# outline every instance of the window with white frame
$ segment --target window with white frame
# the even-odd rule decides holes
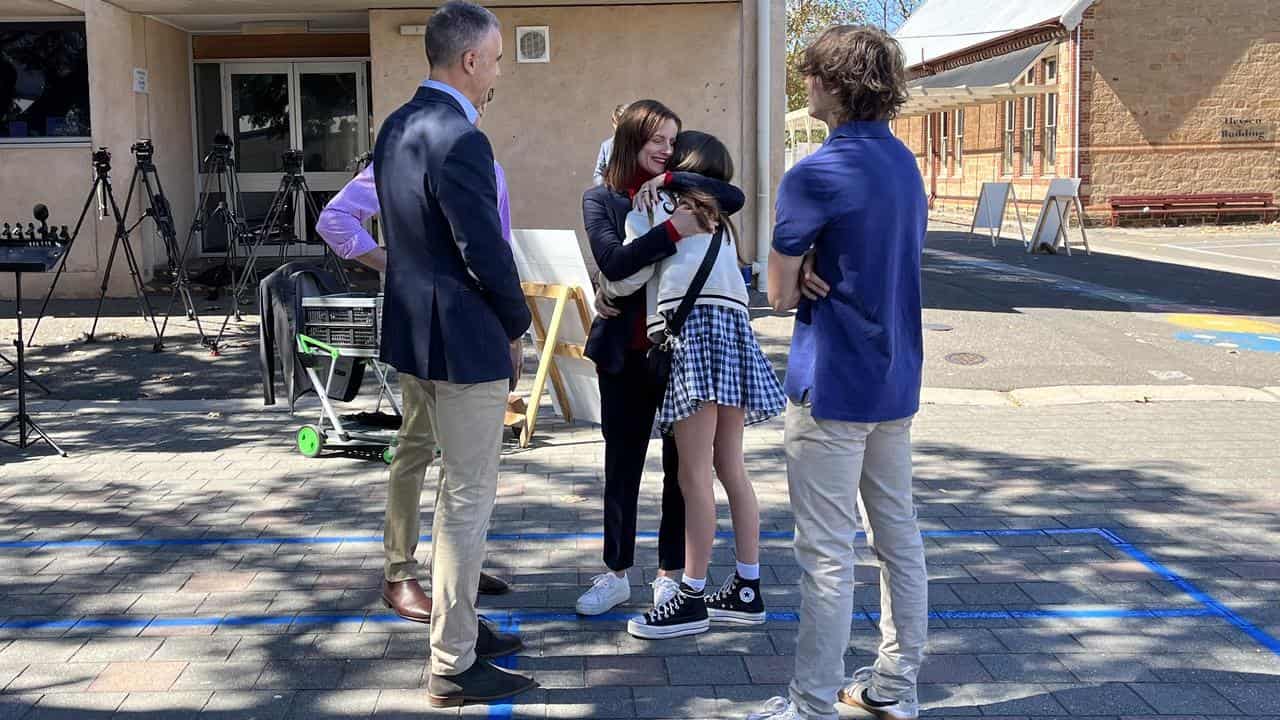
[[[1043,165],[1045,173],[1054,173],[1056,168],[1058,102],[1058,96],[1055,92],[1045,95],[1045,114],[1043,152]]]
[[[1055,83],[1057,79],[1057,60],[1053,59],[1046,59],[1044,62],[1044,80],[1045,84]]]
[[[930,114],[925,116],[924,120],[925,128],[925,150],[924,155],[925,173],[930,174],[935,172],[934,158],[935,150],[933,146],[934,115]]]
[[[963,174],[964,134],[965,109],[956,109],[953,123],[954,129],[954,154],[957,174]]]
[[[88,139],[90,135],[89,92],[85,22],[0,22],[0,142],[51,142]]]
[[[950,122],[949,113],[943,112],[939,114],[940,126],[940,165],[942,174],[950,174]]]
[[[1024,98],[1023,105],[1022,165],[1023,174],[1032,175],[1034,171],[1034,144],[1035,136],[1036,104],[1037,99],[1034,95]]]
[[[1013,175],[1014,162],[1016,101],[1011,100],[1004,102],[1004,131],[1002,161],[1002,170],[1005,175]]]

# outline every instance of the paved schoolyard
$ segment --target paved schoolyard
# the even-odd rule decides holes
[[[333,456],[307,461],[291,449],[290,434],[298,421],[276,413],[146,411],[133,414],[45,414],[40,418],[73,454],[67,459],[0,449],[0,718],[165,718],[193,716],[239,718],[433,717],[423,689],[425,628],[392,618],[377,599],[385,467],[370,458]],[[1280,452],[1280,402],[1174,402],[1016,407],[957,404],[927,406],[916,424],[917,498],[928,543],[933,619],[921,694],[930,717],[1280,716],[1280,504],[1273,489]],[[748,462],[762,502],[768,625],[658,643],[633,640],[623,630],[626,613],[640,611],[646,577],[633,577],[635,605],[602,620],[574,617],[572,602],[598,568],[602,447],[597,429],[548,424],[532,450],[506,452],[488,566],[516,581],[515,594],[483,603],[491,617],[522,632],[529,647],[513,663],[535,674],[544,686],[509,705],[466,708],[461,716],[500,718],[739,718],[789,680],[799,599],[778,421],[748,430]],[[869,660],[875,644],[876,570],[863,553],[848,669]],[[643,506],[642,531],[656,529],[656,448]],[[712,575],[721,579],[732,565],[731,544],[719,543]],[[652,536],[642,541],[640,558],[653,558]],[[429,534],[431,487],[427,488],[424,532]]]

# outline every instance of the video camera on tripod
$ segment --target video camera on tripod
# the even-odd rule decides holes
[[[304,158],[305,158],[303,151],[295,149],[291,149],[284,152],[282,156],[282,160],[283,172],[288,175],[297,176],[303,173]]]
[[[163,328],[158,321],[147,296],[138,256],[129,238],[147,217],[154,222],[156,231],[162,240],[173,288],[173,297],[182,299],[188,318],[194,320],[202,341],[207,342],[195,305],[188,288],[189,282],[185,267],[186,249],[178,244],[171,207],[164,193],[154,160],[155,149],[151,139],[141,138],[129,147],[135,158],[135,164],[122,209],[117,201],[111,183],[112,155],[107,147],[100,147],[91,154],[95,178],[74,231],[68,236],[64,231],[56,240],[67,246],[42,304],[40,315],[30,336],[33,340],[60,278],[66,269],[66,259],[96,198],[102,217],[113,217],[116,226],[103,277],[93,323],[85,341],[93,343],[117,255],[122,256],[126,264],[142,317],[149,321],[155,333],[154,352],[161,352],[169,315],[167,311]],[[141,213],[136,221],[132,221],[131,213],[136,198]]]
[[[234,167],[234,144],[230,136],[224,131],[217,131],[214,136],[203,162],[206,167],[206,173],[216,173],[225,172],[226,168]]]
[[[107,147],[100,147],[92,153],[92,162],[95,169],[100,175],[110,173],[111,169],[111,153]]]
[[[240,305],[251,298],[259,279],[255,270],[264,246],[271,238],[279,247],[279,259],[283,263],[289,244],[306,242],[298,236],[292,217],[295,212],[295,202],[305,206],[306,218],[317,218],[320,214],[320,208],[307,183],[304,172],[305,153],[298,149],[290,149],[283,152],[281,158],[282,174],[280,184],[273,197],[262,222],[253,233],[243,232],[237,237],[248,242],[249,251],[242,269],[235,276],[229,299],[229,307],[219,332],[211,345],[216,348],[232,319],[241,320]],[[340,261],[331,248],[324,246],[324,262],[338,277],[343,286],[349,287],[350,282]],[[229,244],[225,267],[231,270],[235,246]]]
[[[134,143],[131,147],[131,151],[139,164],[153,164],[154,158],[154,146],[151,140],[147,138],[143,138]]]

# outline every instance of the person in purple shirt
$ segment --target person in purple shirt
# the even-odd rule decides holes
[[[365,228],[364,223],[378,214],[379,206],[374,180],[374,169],[371,163],[350,181],[331,199],[318,218],[316,230],[327,245],[341,258],[356,261],[379,272],[386,271],[387,256],[385,249],[381,247]],[[509,244],[512,240],[508,190],[504,170],[496,161],[494,165],[498,192],[498,208],[504,236]]]
[[[326,244],[341,258],[356,261],[379,272],[386,272],[388,254],[364,227],[364,223],[378,215],[380,208],[375,186],[374,165],[370,163],[344,186],[328,203],[317,218],[316,230]],[[384,541],[386,552],[384,579],[392,583],[401,575],[398,558],[402,557],[406,548],[416,548],[417,537],[390,537],[394,532],[387,532]],[[512,243],[509,195],[504,171],[499,163],[494,162],[498,200],[498,210],[503,236],[508,243]],[[512,362],[515,369],[510,388],[512,393],[508,401],[508,415],[524,415],[525,401],[513,392],[523,367],[523,347],[518,343],[512,345]],[[404,618],[420,622],[429,622],[431,606],[406,607],[401,602],[393,602],[391,607]],[[483,594],[498,595],[508,592],[510,586],[501,579],[482,572],[478,591]],[[420,506],[420,495],[405,496],[392,490],[388,492],[388,516],[393,515],[394,505],[412,503]],[[482,117],[485,107],[481,106],[478,110]]]

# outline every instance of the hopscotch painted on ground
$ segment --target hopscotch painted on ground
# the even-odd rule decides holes
[[[921,533],[929,539],[968,538],[1097,536],[1144,566],[1161,580],[1174,586],[1194,602],[1194,606],[1156,608],[1051,606],[1032,609],[934,611],[930,616],[940,620],[1004,619],[1025,620],[1060,618],[1148,618],[1203,617],[1225,621],[1280,658],[1280,640],[1240,615],[1111,530],[1100,528],[1064,528],[1033,530],[934,530]],[[52,630],[141,629],[152,627],[310,626],[319,628],[344,623],[389,624],[403,622],[397,615],[382,613],[291,613],[290,614],[171,617],[122,617],[12,618],[0,625],[3,630],[41,634]],[[382,543],[381,535],[304,537],[213,537],[191,538],[93,539],[44,541],[30,538],[14,541],[0,541],[0,550],[34,552],[84,548],[267,545],[320,545]],[[614,613],[588,618],[566,611],[495,610],[484,613],[507,629],[534,622],[615,622],[629,618],[630,614]],[[547,542],[602,539],[602,533],[491,533],[490,541]],[[788,531],[762,531],[762,540],[791,540],[794,535]],[[797,622],[796,612],[772,612],[768,619],[777,622]],[[877,612],[856,611],[852,619],[869,622],[878,620]],[[656,539],[656,532],[640,532],[640,539]],[[732,532],[716,533],[721,540],[732,538]],[[430,535],[423,535],[422,542],[430,542]]]

